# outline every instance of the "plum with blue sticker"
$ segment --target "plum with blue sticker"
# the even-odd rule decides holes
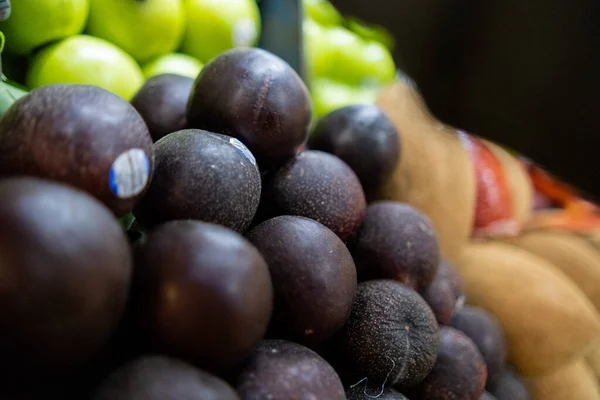
[[[109,185],[112,192],[118,197],[123,199],[134,197],[143,191],[148,183],[150,174],[150,162],[144,151],[136,148],[137,149],[131,149],[119,155],[112,164],[109,175]]]
[[[253,165],[256,165],[256,160],[252,153],[249,150],[242,142],[235,138],[229,138],[229,143],[233,145],[235,147],[249,160],[250,160]]]

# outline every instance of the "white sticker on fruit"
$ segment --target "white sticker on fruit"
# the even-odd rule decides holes
[[[11,4],[10,0],[0,0],[0,22],[5,21],[10,17],[11,13]]]
[[[253,45],[257,37],[257,30],[256,23],[251,19],[242,19],[234,24],[232,35],[232,39],[234,47],[248,47]]]
[[[142,149],[135,148],[122,153],[114,161],[110,170],[109,181],[109,185],[114,194],[118,197],[124,199],[133,197],[142,192],[146,186],[149,180],[150,170],[150,163],[148,157]]]
[[[233,145],[235,147],[249,160],[250,160],[253,165],[256,165],[256,160],[252,153],[249,150],[242,142],[237,139],[233,138],[230,138],[229,143]]]

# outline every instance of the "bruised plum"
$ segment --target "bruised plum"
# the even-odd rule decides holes
[[[464,284],[457,270],[446,260],[441,260],[438,271],[434,279],[421,293],[422,296],[430,306],[436,316],[437,321],[441,325],[449,325],[454,313],[462,308],[465,299],[464,288]]]
[[[240,48],[227,51],[216,57],[205,66],[195,82],[188,106],[187,115],[189,127],[208,130],[235,137],[244,143],[256,157],[262,170],[280,165],[296,154],[299,148],[306,141],[311,115],[309,92],[298,74],[284,61],[273,54],[258,48]]]
[[[449,327],[440,327],[440,344],[436,362],[432,370],[418,386],[415,391],[414,400],[451,400],[455,399],[468,400],[479,400],[484,391],[487,374],[486,365],[474,342],[461,332]]]
[[[332,232],[320,223],[307,218],[291,216],[281,216],[266,221],[256,227],[245,235],[262,254],[269,266],[275,294],[272,325],[279,338],[286,338],[312,347],[329,338],[343,326],[349,316],[357,284],[356,271],[351,255],[342,241]]]
[[[436,233],[430,219],[415,208],[407,204],[390,201],[378,201],[370,204],[367,208],[364,221],[352,245],[352,252],[361,280],[378,279],[393,279],[419,291],[428,286],[434,278],[438,270],[440,261],[440,250]]]
[[[359,104],[348,106],[335,110],[324,117],[318,122],[309,139],[308,148],[325,151],[336,155],[350,166],[358,177],[365,191],[370,194],[374,193],[391,175],[399,159],[400,151],[400,137],[393,123],[381,108],[372,104]]]
[[[340,346],[344,357],[355,366],[360,375],[368,378],[370,382],[385,383],[401,387],[413,385],[421,381],[429,372],[434,365],[439,344],[439,330],[433,313],[425,301],[413,290],[397,282],[390,280],[373,280],[359,284],[350,316],[339,338]]]
[[[238,378],[236,388],[242,400],[267,400],[311,399],[346,400],[346,398],[342,384],[335,370],[322,358],[318,354],[303,346],[292,342],[280,340],[263,340],[257,347]]]
[[[471,339],[476,344],[486,363],[488,374],[487,384],[493,384],[502,374],[507,355],[507,348],[505,336],[502,327],[496,318],[481,308],[467,306],[455,314],[450,325],[454,328],[461,331]]]
[[[115,371],[103,382],[92,397],[92,400],[164,400],[169,399],[192,400],[239,400],[238,396],[232,387],[219,378],[196,368],[180,360],[158,355],[151,355],[138,358]]]

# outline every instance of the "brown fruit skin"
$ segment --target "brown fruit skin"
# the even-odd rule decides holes
[[[91,398],[93,400],[164,400],[168,399],[189,400],[239,400],[239,396],[226,382],[217,377],[196,368],[182,361],[159,355],[150,355],[138,358],[113,372],[100,386]]]
[[[208,130],[235,137],[244,143],[256,157],[261,169],[267,169],[279,166],[295,155],[299,148],[306,140],[311,117],[311,110],[308,90],[302,80],[292,68],[280,58],[264,50],[255,48],[228,50],[205,65],[195,82],[188,106],[187,113],[189,127]]]
[[[426,376],[434,365],[439,344],[439,332],[435,317],[425,301],[413,290],[397,282],[390,280],[375,280],[359,283],[350,317],[340,335],[340,345],[345,356],[356,368],[362,377],[367,377],[372,383],[385,381],[388,385],[395,385],[399,387],[407,387],[418,383]]]
[[[366,193],[373,194],[391,176],[400,157],[400,138],[394,124],[378,106],[369,104],[358,104],[340,108],[328,114],[318,122],[309,138],[308,147],[312,149],[324,151],[336,155],[351,167],[359,179]]]
[[[475,343],[483,357],[487,367],[487,384],[492,384],[502,376],[507,356],[507,345],[503,330],[496,318],[481,308],[467,306],[455,314],[450,325],[454,328],[462,332],[466,335]]]
[[[103,202],[119,217],[131,211],[143,196],[149,184],[152,173],[153,157],[152,140],[143,119],[129,103],[113,94],[96,86],[68,84],[54,84],[35,89],[12,105],[0,122],[0,177],[27,175],[61,182],[80,188]],[[111,190],[110,179],[111,169],[118,156],[131,149],[142,149],[149,162],[148,181],[141,192],[131,197],[121,198]]]
[[[279,215],[296,215],[313,219],[321,223],[338,235],[344,241],[350,239],[358,230],[364,218],[366,207],[366,199],[359,181],[351,168],[336,156],[321,151],[307,150],[298,155],[276,173],[267,189],[275,207]]]
[[[417,386],[415,400],[451,400],[455,399],[468,400],[479,400],[484,391],[487,374],[486,365],[474,342],[461,332],[449,327],[440,327],[440,346],[436,362],[431,373]]]
[[[131,251],[125,235],[113,214],[106,207],[86,193],[65,185],[35,178],[11,178],[0,182],[0,287],[0,370],[8,374],[46,375],[65,372],[78,368],[97,354],[108,342],[124,311],[133,265]]]
[[[423,290],[421,294],[431,308],[435,315],[439,325],[449,325],[455,312],[461,309],[463,305],[465,297],[464,290],[464,285],[459,273],[449,262],[442,260],[439,266],[438,272],[432,282]]]
[[[436,234],[429,218],[410,205],[398,202],[388,201],[379,201],[369,204],[363,223],[355,239],[351,245],[353,255],[359,274],[359,280],[380,279],[392,279],[404,284],[418,291],[422,290],[431,283],[438,271],[440,260],[440,251]]]
[[[142,331],[146,331],[161,353],[181,358],[210,371],[220,372],[236,366],[248,356],[254,347],[264,336],[272,311],[272,286],[267,265],[255,247],[240,235],[225,227],[196,221],[171,221],[155,228],[136,249],[136,272],[133,290],[136,310],[141,317]]]
[[[222,225],[240,232],[245,231],[251,222],[258,207],[261,191],[260,174],[250,155],[246,155],[228,141],[235,139],[222,135],[194,129],[188,129],[169,134],[154,144],[156,161],[153,181],[147,193],[134,212],[135,217],[144,227],[149,228],[171,220],[193,219]]]
[[[343,326],[349,316],[357,284],[356,271],[351,255],[342,241],[332,232],[320,223],[307,218],[291,216],[281,216],[266,221],[247,233],[247,237],[259,250],[269,266],[275,294],[274,311],[272,322],[279,336],[312,347],[329,338]]]
[[[529,400],[530,398],[527,387],[519,374],[511,367],[506,367],[502,375],[493,384],[488,387],[489,392],[493,394],[498,400]]]
[[[346,400],[346,398],[342,384],[334,369],[323,359],[310,349],[292,342],[281,340],[263,340],[257,347],[238,378],[236,388],[242,400],[260,400],[264,399],[275,400],[304,399]]]
[[[382,391],[382,387],[378,385],[373,386],[364,383],[350,388],[346,391],[347,400],[371,400],[375,399],[380,400],[408,400],[404,395],[392,388],[386,386]]]
[[[194,79],[174,74],[162,74],[149,78],[132,99],[131,103],[140,114],[146,123],[153,141],[157,141],[168,134],[187,128],[187,105],[191,92],[194,83]]]

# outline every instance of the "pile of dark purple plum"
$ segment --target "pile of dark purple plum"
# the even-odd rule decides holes
[[[54,85],[39,88],[13,104],[0,123],[0,394],[1,399],[188,400],[336,400],[340,399],[519,400],[528,398],[520,379],[506,364],[505,338],[496,320],[485,311],[465,306],[461,280],[456,270],[440,256],[436,235],[429,219],[410,205],[379,199],[377,192],[399,162],[401,144],[393,124],[376,105],[355,105],[335,111],[311,127],[311,110],[307,88],[293,70],[278,57],[259,49],[230,50],[208,63],[196,80],[167,74],[150,79],[130,104],[96,86]]]

